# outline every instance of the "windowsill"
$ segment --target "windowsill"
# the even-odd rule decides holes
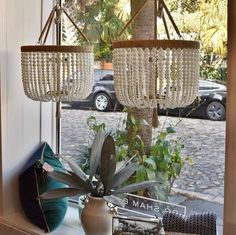
[[[67,234],[72,235],[85,235],[83,230],[79,219],[78,209],[75,205],[70,205],[68,209],[67,213],[61,225],[54,231],[50,233],[45,233],[45,232],[29,222],[26,219],[20,212],[4,217],[0,217],[0,234],[17,235],[41,235],[45,234],[58,235],[63,235]],[[185,234],[181,233],[169,232],[165,234],[168,235],[185,235]],[[4,226],[8,228],[5,229]],[[190,235],[191,234],[187,234],[186,235]]]
[[[45,232],[29,222],[27,220],[22,213],[18,212],[7,216],[1,217],[0,218],[0,231],[2,231],[2,227],[6,226],[6,227],[10,228],[11,231],[17,231],[10,234],[15,234],[19,234],[19,230],[22,234],[40,235],[45,234]],[[57,235],[66,235],[64,234],[76,235],[81,234],[79,235],[84,235],[84,232],[81,226],[80,219],[79,221],[78,209],[76,206],[70,205],[64,220],[60,226],[54,231],[48,234]],[[3,233],[6,234],[8,233]]]

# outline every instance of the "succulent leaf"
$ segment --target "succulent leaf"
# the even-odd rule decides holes
[[[120,170],[116,172],[113,178],[112,183],[112,187],[114,190],[117,186],[118,187],[131,177],[135,172],[138,168],[138,164],[136,163],[132,163],[130,164],[125,166],[121,168],[120,169]]]
[[[105,196],[111,188],[112,184],[113,177],[115,173],[116,168],[115,149],[115,144],[113,139],[111,136],[107,136],[104,141],[101,153],[100,173],[100,179],[102,182],[104,186],[104,190]]]
[[[92,191],[92,186],[86,181],[84,181],[76,175],[71,175],[63,172],[55,171],[51,171],[53,172],[49,172],[46,174],[55,180],[66,184],[74,188],[84,189]]]
[[[77,164],[67,157],[61,156],[60,157],[67,162],[75,174],[81,179],[86,182],[87,180],[89,183],[89,180],[85,173],[83,171]]]
[[[93,178],[98,168],[100,161],[101,156],[101,152],[104,140],[106,135],[104,131],[101,130],[100,129],[95,137],[92,147],[90,161],[90,181]]]
[[[111,135],[106,136],[104,131],[100,130],[96,136],[92,147],[90,163],[90,177],[87,176],[80,167],[69,158],[62,156],[60,157],[68,163],[72,170],[73,171],[63,172],[56,171],[48,172],[48,175],[54,179],[70,186],[70,188],[61,188],[52,190],[44,193],[39,196],[40,199],[50,199],[59,198],[76,195],[84,195],[89,193],[94,196],[101,197],[115,205],[124,206],[124,202],[119,198],[113,195],[116,194],[129,193],[155,186],[161,182],[155,181],[146,181],[139,183],[123,186],[121,185],[132,176],[138,168],[138,163],[131,163],[135,155],[127,161],[116,171],[115,143]],[[98,178],[94,180],[95,174],[99,172]],[[99,164],[101,169],[98,170]]]
[[[125,186],[119,188],[113,191],[112,190],[112,194],[117,194],[128,193],[135,192],[139,190],[149,188],[153,186],[155,186],[161,182],[158,181],[144,181],[144,182],[132,184]]]
[[[60,188],[52,190],[51,190],[41,194],[38,198],[41,199],[50,199],[61,198],[70,196],[79,195],[83,195],[88,193],[87,191],[79,189],[73,188]]]
[[[125,161],[123,163],[119,168],[117,166],[116,172],[120,171],[121,169],[130,164],[131,164],[131,163],[136,156],[136,154],[132,156],[132,157]]]

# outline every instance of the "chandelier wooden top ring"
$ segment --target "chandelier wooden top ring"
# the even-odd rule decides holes
[[[114,49],[119,48],[153,48],[151,47],[160,48],[164,48],[162,49],[170,48],[170,49],[174,48],[178,48],[183,49],[183,48],[190,49],[199,49],[200,45],[198,41],[177,40],[128,40],[126,41],[113,41],[113,47]]]
[[[66,46],[48,45],[33,45],[35,46],[30,45],[26,45],[21,47],[21,52],[63,52],[61,53],[66,52],[74,53],[81,52],[93,52],[93,47],[91,46]]]

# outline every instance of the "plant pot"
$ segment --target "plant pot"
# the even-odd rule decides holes
[[[81,221],[84,231],[86,235],[111,235],[112,233],[112,213],[107,205],[107,202],[102,198],[93,197],[89,195],[88,197],[88,201],[82,211],[81,217]]]
[[[113,64],[111,62],[101,61],[100,64],[101,69],[108,70],[112,70],[113,68]]]

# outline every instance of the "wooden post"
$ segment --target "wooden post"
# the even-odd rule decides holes
[[[229,0],[228,3],[228,64],[227,93],[227,107],[226,130],[226,147],[225,170],[225,184],[224,207],[224,235],[236,235],[236,120],[235,122],[236,114],[236,52],[236,29],[235,25],[236,19],[236,0]]]

